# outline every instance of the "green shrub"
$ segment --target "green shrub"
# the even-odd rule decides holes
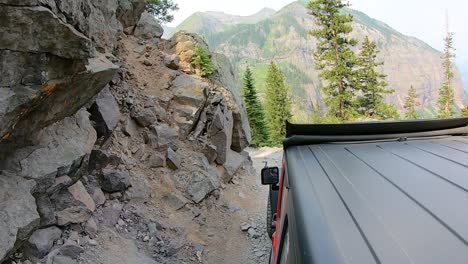
[[[213,74],[216,70],[210,56],[206,50],[200,47],[195,48],[195,53],[192,58],[192,64],[196,69],[200,71],[200,76],[204,78],[209,76]]]
[[[146,4],[146,11],[148,12],[157,18],[160,22],[165,23],[172,22],[174,18],[174,16],[170,13],[179,9],[178,5],[171,0],[148,0]]]

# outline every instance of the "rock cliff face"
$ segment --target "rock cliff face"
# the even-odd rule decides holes
[[[301,121],[307,121],[302,116],[307,115],[317,101],[322,102],[322,95],[320,89],[322,85],[313,60],[313,53],[317,41],[307,33],[315,27],[314,20],[309,14],[304,1],[298,1],[287,6],[270,17],[252,24],[241,24],[234,26],[229,26],[220,22],[209,12],[195,14],[180,25],[177,29],[204,35],[213,49],[224,54],[230,58],[236,66],[236,71],[243,72],[248,64],[252,68],[261,94],[264,92],[267,68],[267,64],[272,60],[276,61],[285,74],[292,91],[296,115]],[[396,91],[394,95],[389,96],[387,100],[402,110],[410,86],[414,85],[424,107],[434,106],[438,97],[438,89],[442,86],[443,76],[441,53],[420,40],[401,34],[387,25],[358,11],[349,9],[345,11],[354,15],[353,32],[352,36],[362,41],[367,34],[371,40],[376,41],[381,51],[379,59],[385,61],[382,71],[388,75],[387,80],[390,88]],[[462,105],[464,91],[460,73],[455,69],[456,103]],[[199,23],[187,23],[193,20]]]
[[[249,144],[250,132],[240,91],[233,69],[222,55],[212,54],[218,72],[209,79],[198,78],[191,64],[191,55],[197,46],[208,47],[199,37],[182,33],[167,41],[161,39],[162,29],[151,15],[143,13],[145,2],[140,0],[110,0],[102,1],[80,0],[61,1],[57,0],[0,0],[0,138],[0,262],[41,261],[45,263],[75,263],[85,247],[96,246],[95,238],[101,227],[107,226],[105,232],[112,233],[115,226],[121,227],[148,244],[148,250],[159,250],[152,258],[137,256],[127,262],[164,263],[183,246],[165,244],[162,238],[166,241],[177,240],[177,232],[162,226],[154,227],[159,219],[136,212],[151,198],[163,201],[159,208],[182,208],[186,203],[199,204],[226,183],[250,160],[247,153],[241,151]],[[83,263],[97,263],[91,256]],[[156,228],[160,238],[153,240]]]

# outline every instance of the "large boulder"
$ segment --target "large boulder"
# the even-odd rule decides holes
[[[133,27],[137,24],[140,19],[141,15],[145,9],[146,5],[146,0],[119,0],[118,3],[119,5],[117,11],[117,17],[121,23],[123,27],[124,28]]]
[[[69,175],[70,176],[80,167],[84,157],[91,152],[97,137],[94,129],[89,119],[89,113],[84,110],[80,110],[74,117],[69,117],[38,132],[37,138],[39,144],[31,151],[25,151],[21,154],[26,157],[19,160],[22,176],[36,180],[39,185],[37,190],[40,192],[42,188],[48,188],[57,176]]]
[[[213,119],[210,125],[208,126],[209,136],[213,145],[216,147],[217,154],[216,163],[223,165],[226,161],[226,156],[231,147],[232,140],[233,122],[233,117],[232,113],[222,99],[215,108]]]
[[[136,27],[134,32],[135,36],[145,39],[161,38],[164,32],[163,29],[159,23],[154,16],[146,12],[144,12],[141,16],[141,17]]]
[[[0,171],[0,261],[1,263],[24,241],[28,239],[31,234],[39,225],[40,219],[36,206],[36,202],[31,192],[35,185],[33,180],[25,180],[16,175],[2,174]]]
[[[209,89],[209,85],[196,77],[184,74],[179,76],[174,80],[173,85],[174,97],[171,106],[174,112],[174,118],[180,129],[180,133],[182,137],[187,136],[194,128],[206,103]]]
[[[120,120],[121,115],[119,109],[119,107],[116,101],[109,88],[107,86],[99,93],[94,103],[90,109],[91,114],[91,118],[94,122],[95,127],[99,137],[108,138],[112,133]]]
[[[205,156],[199,153],[186,153],[183,158],[182,168],[174,175],[175,184],[178,189],[181,190],[185,197],[194,202],[199,203],[204,200],[207,196],[215,190],[220,188],[221,184],[220,175],[218,171],[211,166]]]

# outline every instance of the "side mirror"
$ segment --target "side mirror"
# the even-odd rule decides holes
[[[277,167],[272,167],[270,168],[263,168],[261,172],[261,179],[262,185],[275,185],[279,183],[279,168]]]

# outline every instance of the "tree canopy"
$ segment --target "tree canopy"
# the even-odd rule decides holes
[[[171,0],[147,0],[146,7],[146,11],[155,16],[160,22],[165,23],[173,22],[174,16],[170,13],[179,9],[178,5]]]

